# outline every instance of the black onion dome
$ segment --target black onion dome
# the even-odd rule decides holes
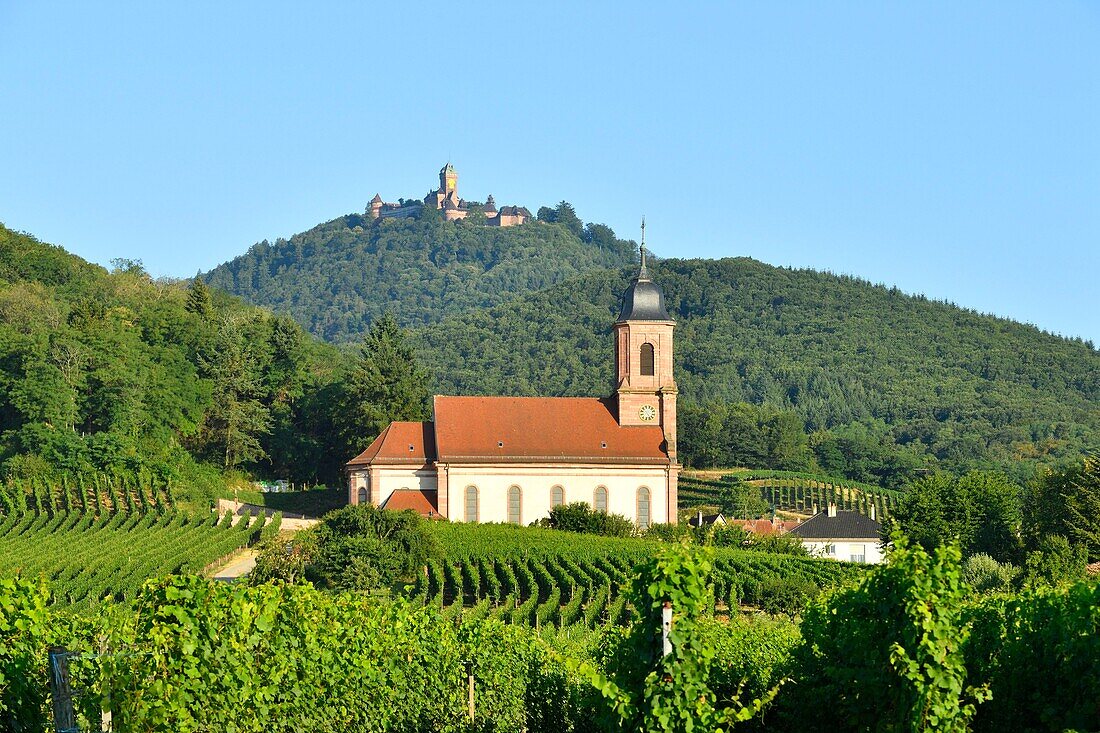
[[[649,277],[643,254],[643,261],[638,275],[624,293],[618,321],[669,321],[673,320],[667,311],[663,292]]]

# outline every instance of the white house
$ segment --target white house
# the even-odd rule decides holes
[[[831,504],[826,511],[821,512],[791,529],[789,534],[799,538],[812,556],[831,558],[844,561],[872,564],[878,564],[885,560],[881,545],[881,525],[874,517],[874,507],[870,517],[854,511],[838,510],[835,504]]]

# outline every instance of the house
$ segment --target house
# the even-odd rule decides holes
[[[726,524],[726,520],[722,513],[706,515],[700,510],[695,516],[691,517],[688,521],[689,526],[696,527],[702,527],[716,525],[721,526]]]
[[[873,564],[882,563],[884,556],[881,547],[881,524],[875,519],[873,506],[869,517],[854,511],[838,510],[835,504],[830,504],[827,509],[792,528],[788,534],[799,538],[812,556],[832,558],[845,561]]]
[[[612,326],[614,393],[605,398],[479,396],[434,396],[431,421],[391,423],[367,448],[346,464],[349,502],[391,507],[398,491],[401,505],[452,521],[528,523],[547,517],[554,506],[583,500],[600,512],[622,514],[644,529],[655,523],[676,522],[678,476],[681,468],[676,453],[676,384],[673,377],[673,321],[666,309],[663,293],[648,275],[643,236],[640,271],[623,295],[619,316]]]

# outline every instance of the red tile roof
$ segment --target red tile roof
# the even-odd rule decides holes
[[[399,489],[392,492],[379,508],[398,511],[403,510],[411,510],[425,517],[438,517],[437,498],[437,492],[407,489]]]
[[[373,463],[423,465],[435,461],[435,437],[432,422],[393,422],[360,454],[348,462],[348,466],[369,465]]]
[[[667,465],[670,461],[665,450],[663,432],[660,426],[619,426],[612,400],[592,398],[486,397],[435,396],[434,401],[435,436],[439,460],[445,462],[565,462],[627,464],[647,463]]]

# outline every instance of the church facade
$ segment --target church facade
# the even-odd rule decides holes
[[[390,509],[411,509],[424,515],[456,521],[527,524],[547,516],[554,505],[583,501],[597,511],[625,515],[643,529],[655,523],[676,523],[677,485],[680,468],[676,453],[676,386],[673,374],[673,321],[666,309],[663,293],[648,275],[643,245],[641,270],[624,294],[620,314],[613,326],[615,392],[608,398],[489,397],[435,396],[431,422],[393,422],[360,454],[346,464],[349,504],[366,503]]]

